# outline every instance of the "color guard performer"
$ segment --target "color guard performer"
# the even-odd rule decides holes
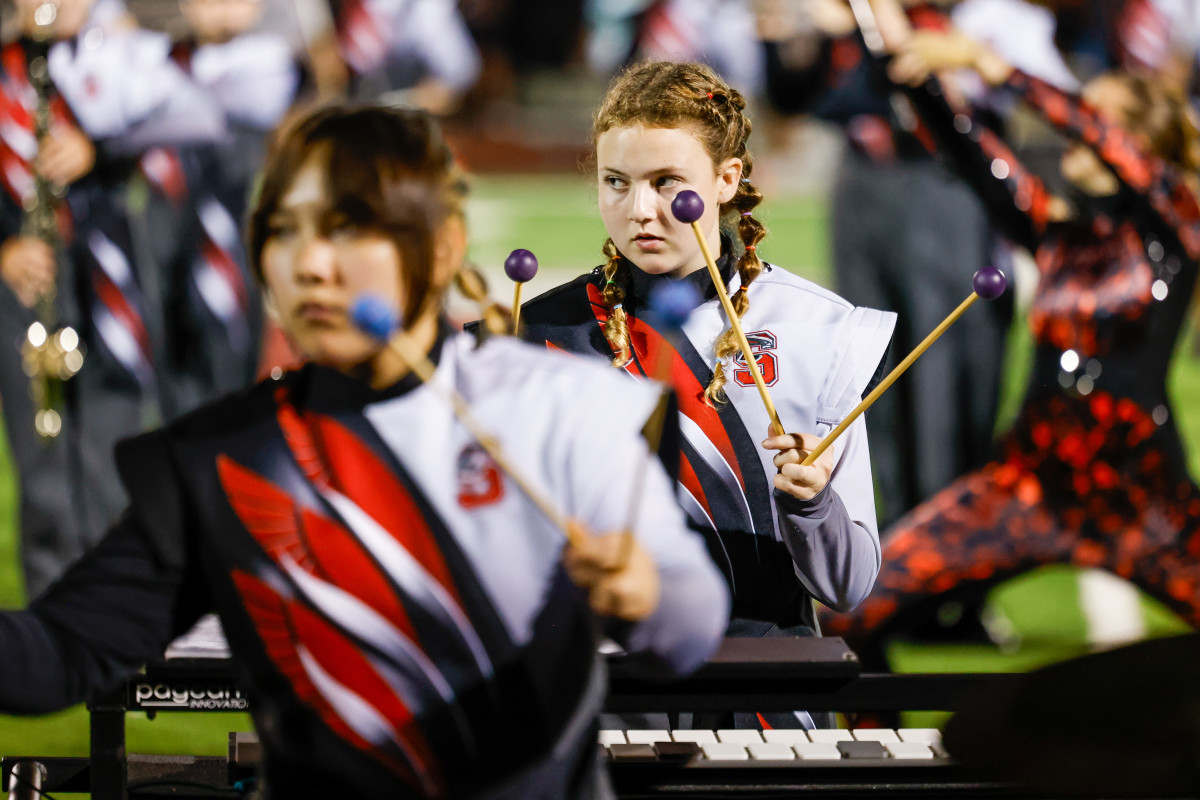
[[[959,34],[918,33],[901,45],[890,69],[896,81],[919,84],[930,71],[961,66],[975,69],[987,82],[1010,93],[1073,141],[1059,164],[1074,193],[1070,201],[1054,195],[1018,161],[1002,140],[967,114],[955,115],[917,89],[909,95],[943,148],[990,209],[996,224],[1033,253],[1041,276],[1029,317],[1037,345],[1028,388],[1017,419],[990,464],[962,478],[900,520],[884,541],[884,566],[874,591],[852,617],[828,618],[828,629],[849,639],[870,664],[882,666],[885,639],[906,630],[948,597],[977,598],[1000,581],[1045,564],[1063,563],[1102,568],[1129,580],[1194,625],[1200,624],[1200,492],[1190,478],[1165,387],[1166,370],[1195,285],[1200,248],[1200,135],[1186,97],[1151,79],[1115,71],[1091,80],[1079,98],[1015,70],[1000,57]]]

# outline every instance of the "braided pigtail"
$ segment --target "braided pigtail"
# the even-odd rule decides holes
[[[754,163],[746,145],[752,126],[743,113],[745,101],[737,90],[731,90],[728,97],[730,149],[742,162],[742,176],[735,194],[721,209],[723,215],[736,213],[736,229],[744,250],[736,265],[739,278],[739,288],[730,299],[739,320],[743,318],[749,309],[748,288],[763,270],[763,264],[757,253],[757,246],[766,234],[766,229],[751,213],[762,201],[763,195],[749,182]],[[739,344],[731,327],[719,336],[714,346],[716,361],[711,379],[704,392],[705,400],[710,406],[728,401],[723,388],[727,380],[724,363],[738,352]]]
[[[474,267],[464,264],[454,276],[455,286],[464,296],[479,306],[482,320],[481,335],[484,331],[488,335],[507,335],[511,330],[511,312],[490,297],[485,278]]]
[[[608,319],[603,328],[604,335],[614,353],[613,366],[620,368],[625,366],[631,358],[630,339],[626,313],[623,306],[629,280],[628,269],[624,264],[613,241],[610,237],[605,243],[602,251],[607,260],[603,270],[605,281],[603,289],[603,297],[610,311]]]

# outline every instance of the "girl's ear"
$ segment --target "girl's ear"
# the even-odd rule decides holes
[[[717,198],[719,204],[727,203],[734,197],[738,189],[742,175],[743,163],[739,158],[730,158],[719,166],[717,174],[718,191]]]

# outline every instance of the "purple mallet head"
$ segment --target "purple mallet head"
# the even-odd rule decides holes
[[[669,335],[682,329],[693,310],[701,304],[702,298],[699,291],[693,283],[686,281],[666,281],[659,284],[651,293],[649,300],[649,311],[663,334]]]
[[[355,325],[365,333],[374,338],[385,342],[399,326],[400,322],[399,316],[389,303],[379,296],[367,293],[358,296],[353,303],[351,310],[351,316]]]
[[[696,192],[691,190],[684,190],[676,195],[671,205],[672,212],[676,219],[685,223],[692,223],[700,219],[704,212],[704,202]]]
[[[1003,294],[1007,286],[1007,279],[1001,270],[993,266],[985,266],[977,271],[973,277],[973,289],[976,294],[983,299],[988,300],[996,299]]]
[[[506,275],[515,282],[521,283],[528,282],[536,275],[538,268],[538,260],[531,251],[524,249],[514,249],[507,258],[504,265]]]

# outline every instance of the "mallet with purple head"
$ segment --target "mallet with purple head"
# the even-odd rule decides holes
[[[902,361],[819,443],[801,463],[804,467],[811,465],[853,421],[870,407],[886,389],[956,321],[979,297],[990,301],[1003,294],[1007,286],[1007,279],[1002,271],[993,266],[985,266],[975,273],[972,280],[973,292],[949,315]]]
[[[740,319],[732,305],[723,280],[716,265],[698,221],[704,214],[704,203],[702,198],[693,190],[684,190],[677,194],[671,205],[673,215],[680,221],[691,225],[720,301],[724,309],[752,377],[769,416],[773,431],[778,436],[785,432],[756,361],[756,355],[751,348],[740,323]]]
[[[512,315],[513,334],[517,335],[520,315],[520,300],[523,283],[530,281],[536,274],[538,270],[538,260],[531,251],[524,249],[514,249],[505,261],[504,267],[506,275],[513,281],[515,285]]]

